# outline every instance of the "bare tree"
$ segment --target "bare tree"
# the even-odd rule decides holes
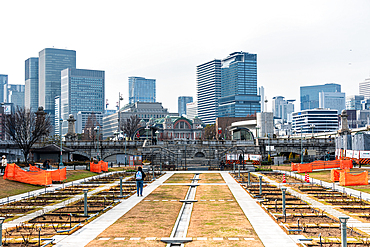
[[[83,131],[83,135],[82,138],[84,140],[96,140],[97,138],[97,134],[95,131],[95,127],[99,126],[101,129],[101,126],[97,120],[95,113],[91,113],[86,122],[85,127]],[[101,138],[101,133],[99,133],[99,141]]]
[[[4,115],[4,127],[6,135],[15,142],[22,151],[26,162],[28,159],[28,155],[31,149],[34,144],[42,139],[42,137],[47,135],[51,132],[52,128],[50,117],[43,111],[43,107],[39,107],[38,111],[35,113],[30,110],[23,107],[18,107],[15,111],[8,115]]]
[[[133,136],[135,132],[139,126],[140,122],[140,119],[136,116],[138,115],[133,115],[128,118],[122,122],[121,129],[127,137],[129,137],[133,138]]]

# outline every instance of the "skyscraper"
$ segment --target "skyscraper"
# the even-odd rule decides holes
[[[46,113],[49,113],[53,123],[55,116],[55,97],[61,95],[61,71],[67,68],[76,68],[76,51],[72,50],[68,50],[51,48],[46,48],[39,52],[39,106],[43,106]]]
[[[345,108],[345,104],[346,102],[345,97],[345,93],[337,92],[319,92],[319,108],[325,108],[338,110],[337,111],[339,115]]]
[[[310,109],[314,109],[319,107],[319,92],[341,92],[341,85],[333,83],[328,83],[323,85],[307,86],[300,87],[300,95],[301,101],[300,103],[301,111],[303,110]]]
[[[294,104],[293,104],[295,100],[284,100],[286,99],[282,96],[277,96],[272,98],[272,107],[273,115],[275,118],[279,118],[283,120],[282,122],[291,122],[291,115],[294,111]]]
[[[8,84],[8,98],[7,102],[12,103],[13,103],[15,108],[18,106],[19,107],[24,107],[25,105],[25,85],[17,84]]]
[[[129,103],[131,104],[137,102],[147,102],[152,103],[156,102],[156,80],[154,79],[148,79],[141,77],[129,77]]]
[[[39,87],[39,75],[38,77],[39,71],[39,58],[35,57],[31,57],[25,61],[25,107],[29,109],[32,109],[32,111],[37,111],[39,102],[38,103]]]
[[[197,89],[198,115],[201,120],[206,124],[214,124],[218,114],[218,100],[221,95],[221,60],[216,59],[209,62],[197,66],[196,71]]]
[[[7,98],[8,92],[7,93],[8,87],[8,75],[6,75],[0,74],[0,103],[3,102],[7,102]]]
[[[244,52],[234,52],[226,58],[222,60],[221,75],[221,97],[219,98],[218,117],[244,117],[247,115],[251,115],[261,111],[261,107],[260,103],[261,99],[257,93],[257,55]]]
[[[360,82],[359,85],[359,95],[363,95],[366,98],[370,98],[370,78],[366,78],[364,82]]]
[[[67,120],[70,114],[74,114],[75,120],[77,117],[77,113],[79,112],[104,113],[105,99],[105,71],[69,68],[63,70],[61,73],[61,115],[62,119]],[[64,121],[62,127],[63,128],[62,132],[64,135],[67,131],[67,123]]]
[[[346,97],[346,110],[361,110],[362,108],[362,101],[364,100],[364,96],[362,95],[351,95]]]
[[[179,116],[186,115],[187,113],[186,108],[186,104],[189,103],[193,102],[193,97],[189,96],[179,96],[178,99],[178,110]]]

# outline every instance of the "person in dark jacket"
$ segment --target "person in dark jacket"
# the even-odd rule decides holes
[[[146,176],[144,172],[142,171],[142,167],[138,167],[138,171],[135,174],[137,190],[137,196],[143,196],[143,186],[144,180]]]

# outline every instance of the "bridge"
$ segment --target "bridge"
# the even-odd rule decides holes
[[[210,162],[215,162],[224,158],[226,153],[260,154],[265,158],[270,151],[271,156],[282,154],[287,156],[291,153],[296,154],[300,154],[302,150],[306,150],[310,155],[323,156],[328,152],[332,153],[335,152],[335,141],[329,138],[322,139],[318,138],[298,139],[299,138],[279,139],[260,138],[253,141],[238,141],[234,140],[218,141],[190,140],[188,141],[158,141],[155,145],[148,140],[138,141],[64,141],[62,146],[75,150],[73,153],[73,160],[87,160],[97,155],[106,161],[116,162],[116,155],[142,155],[146,158],[172,163],[185,161],[189,163],[193,162],[197,163]],[[10,160],[23,159],[22,154],[16,144],[10,141],[2,141],[0,144],[0,153],[8,155]],[[34,145],[34,148],[42,147],[46,144],[39,143]]]

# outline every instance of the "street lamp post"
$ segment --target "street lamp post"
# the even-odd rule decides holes
[[[120,93],[119,91],[119,103],[118,101],[119,106],[119,110],[118,123],[118,131],[120,134],[121,129],[120,131],[121,127],[121,110],[120,103],[123,99],[123,98]]]
[[[127,141],[126,134],[124,134],[125,146],[125,167],[127,164],[127,158],[126,149]]]
[[[312,139],[313,137],[313,131],[315,127],[315,124],[311,124],[310,127],[312,130]]]
[[[98,126],[97,125],[94,129],[97,133],[97,159],[100,160],[99,149],[99,131],[100,127]]]
[[[5,220],[5,217],[0,217],[0,246],[4,246],[2,244],[2,225]]]
[[[301,165],[303,162],[303,150],[302,135],[302,127],[300,127],[301,137]]]
[[[58,168],[62,166],[63,166],[62,157],[62,126],[63,120],[64,119],[60,118],[59,130],[60,142],[60,161],[59,166]]]

